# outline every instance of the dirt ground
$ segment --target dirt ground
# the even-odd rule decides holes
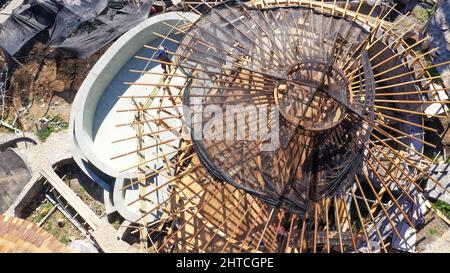
[[[432,243],[441,238],[445,234],[449,231],[450,227],[435,213],[430,209],[425,216],[425,222],[423,228],[418,231],[416,237],[417,241],[416,242],[416,251],[421,252],[425,250],[426,246]]]
[[[20,120],[19,128],[26,131],[35,131],[35,122],[42,117],[58,117],[62,120],[68,122],[70,114],[70,106],[75,96],[77,91],[87,74],[106,49],[102,50],[85,60],[81,59],[70,59],[62,57],[51,57],[52,53],[42,42],[36,42],[32,47],[22,64],[17,66],[10,76],[9,94],[13,97],[9,102],[9,114],[6,120],[8,123],[13,120],[16,111],[25,107],[30,106],[28,110],[23,112],[20,116]]]

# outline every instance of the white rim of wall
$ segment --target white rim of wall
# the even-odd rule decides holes
[[[108,85],[114,78],[126,62],[136,54],[143,46],[151,41],[160,38],[152,33],[157,29],[159,33],[169,32],[170,28],[161,22],[169,23],[173,22],[186,21],[195,22],[200,16],[196,14],[187,12],[170,12],[153,16],[133,28],[120,37],[103,55],[97,62],[86,77],[78,91],[72,106],[71,113],[69,131],[73,157],[78,164],[82,164],[82,160],[92,165],[105,174],[114,178],[118,176],[118,171],[111,167],[94,153],[94,145],[92,137],[92,131],[93,113],[88,113],[89,109],[94,113],[99,100]],[[95,95],[96,97],[93,96],[92,90],[99,90]],[[79,166],[83,169],[87,171],[84,166]]]
[[[78,143],[75,134],[74,127],[75,117],[71,114],[69,122],[68,134],[69,138],[69,145],[72,155],[72,157],[81,170],[91,179],[97,183],[103,188],[109,191],[111,190],[110,183],[101,178],[97,172],[89,164],[88,160],[84,157],[83,152],[78,145]],[[77,98],[76,96],[72,104],[75,104]]]

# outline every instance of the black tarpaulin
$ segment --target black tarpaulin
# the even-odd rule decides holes
[[[128,30],[147,18],[153,3],[152,0],[142,2],[139,7],[129,5],[126,0],[124,7],[112,14],[108,12],[107,1],[91,0],[68,1],[64,0],[29,0],[13,12],[10,18],[0,26],[0,46],[12,56],[16,53],[30,40],[43,30],[49,30],[49,39],[48,44],[53,48],[57,48],[60,52],[73,57],[83,58],[88,57],[115,39]]]
[[[93,19],[99,15],[107,6],[107,1],[99,1],[81,0],[79,5],[64,5],[57,15],[56,14],[55,23],[51,30],[51,36],[49,41],[50,45],[56,45],[62,42],[74,32],[81,24],[85,22]]]
[[[41,31],[51,26],[53,23],[54,18],[59,9],[58,5],[52,1],[38,0],[34,1],[30,1],[26,4],[22,5],[13,11],[12,15],[0,27],[0,46],[11,55],[13,55],[18,51],[30,40]]]
[[[88,57],[104,46],[120,36],[125,32],[146,19],[150,10],[151,4],[148,4],[140,9],[130,6],[126,6],[114,15],[112,21],[110,14],[106,13],[95,17],[95,24],[94,28],[86,24],[81,24],[76,28],[75,35],[63,39],[61,34],[52,37],[61,37],[59,38],[54,38],[55,43],[51,46],[53,47],[71,56],[71,57],[82,58]],[[63,41],[59,43],[56,43],[58,39]]]

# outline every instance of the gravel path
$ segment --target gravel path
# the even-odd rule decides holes
[[[27,163],[32,172],[32,176],[44,167],[50,166],[57,162],[71,157],[68,139],[67,130],[58,132],[52,133],[46,140],[45,142],[40,142],[33,133],[25,133],[25,136],[34,140],[39,144],[35,145],[28,142],[26,146],[22,143],[15,149],[23,158]],[[18,137],[12,133],[8,134],[2,133],[0,136],[0,144]]]
[[[17,152],[25,161],[30,169],[32,177],[15,201],[5,213],[15,216],[16,214],[16,208],[23,198],[27,198],[25,197],[40,176],[39,172],[43,167],[51,168],[52,165],[60,161],[71,157],[67,132],[67,130],[53,133],[43,142],[39,141],[33,133],[25,133],[25,137],[31,138],[37,142],[36,146],[31,143],[18,142],[18,148],[14,148]],[[17,138],[17,135],[10,133],[0,133],[0,143],[2,143]]]

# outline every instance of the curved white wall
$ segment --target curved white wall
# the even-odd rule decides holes
[[[126,88],[121,89],[123,84],[121,70],[125,71],[132,75],[127,69],[138,69],[131,64],[135,55],[142,53],[144,45],[150,44],[159,38],[154,32],[164,35],[176,31],[162,22],[172,25],[179,24],[184,21],[195,21],[199,16],[192,13],[171,12],[153,16],[126,33],[117,40],[98,61],[87,76],[79,90],[72,106],[69,130],[73,156],[78,164],[91,178],[105,187],[117,176],[120,170],[118,168],[122,163],[111,162],[110,155],[120,155],[120,146],[108,146],[111,139],[105,139],[111,135],[121,135],[120,131],[114,126],[105,122],[109,111],[115,111],[117,107],[111,107],[111,104],[117,104],[117,96],[126,92]],[[113,120],[116,125],[119,121]],[[131,130],[127,128],[121,130]],[[151,77],[159,77],[154,75]],[[114,129],[114,132],[109,132]]]

